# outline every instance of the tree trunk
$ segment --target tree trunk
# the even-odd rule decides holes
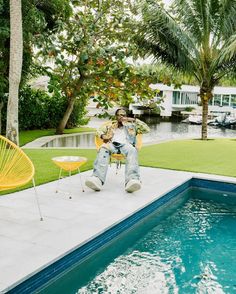
[[[203,140],[207,140],[208,135],[207,133],[208,111],[208,104],[209,100],[213,97],[212,90],[213,92],[213,88],[207,87],[206,86],[200,88],[200,94],[202,105],[202,128],[201,139]]]
[[[71,97],[69,100],[67,108],[56,130],[56,134],[63,134],[63,132],[69,119],[71,114],[73,110],[74,105],[76,97]]]
[[[23,51],[22,21],[21,0],[10,0],[10,48],[9,83],[9,93],[7,109],[7,123],[6,134],[7,138],[14,142],[15,144],[19,145],[19,136],[18,113],[18,106],[19,86],[21,78]]]
[[[201,139],[203,140],[207,140],[207,129],[208,113],[208,100],[204,99],[202,99],[202,128]]]
[[[76,96],[79,92],[84,82],[85,79],[82,75],[79,80],[77,82],[76,86],[76,90],[74,90],[73,96],[72,96],[68,99],[68,103],[67,108],[56,130],[56,134],[63,134],[63,132],[69,119],[74,107],[75,99],[76,101]]]

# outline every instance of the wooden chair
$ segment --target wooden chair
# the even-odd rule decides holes
[[[115,153],[111,154],[111,163],[113,158],[116,164],[116,174],[118,173],[118,169],[121,167],[122,161],[126,160],[125,159],[125,155],[121,154],[120,154]],[[103,144],[104,144],[103,140],[97,135],[95,135],[95,144],[97,151],[99,150],[102,145]],[[136,147],[138,151],[141,149],[142,145],[142,134],[137,134],[136,139]],[[108,122],[106,122],[102,125],[105,126],[110,123]]]
[[[40,220],[43,220],[39,204],[37,192],[35,186],[34,176],[35,172],[34,165],[25,153],[16,145],[12,142],[6,138],[0,135],[0,191],[3,191],[13,189],[27,184],[31,179],[33,184],[38,208],[40,217]]]

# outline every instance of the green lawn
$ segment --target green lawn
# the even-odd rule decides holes
[[[140,152],[139,160],[141,165],[153,167],[158,167],[168,169],[215,174],[236,177],[236,139],[217,139],[213,140],[204,141],[200,140],[190,140],[172,141],[156,145],[153,145],[142,148]]]
[[[87,157],[88,161],[81,168],[81,172],[92,168],[94,160],[96,156],[96,150],[90,149],[85,150],[83,149],[65,149],[67,150],[57,149],[56,150],[50,149],[43,150],[35,149],[24,149],[25,153],[30,157],[34,164],[36,172],[35,176],[36,184],[41,184],[47,182],[52,181],[58,178],[59,171],[59,167],[58,167],[51,161],[52,157],[70,155]],[[68,175],[68,171],[63,174]]]
[[[143,146],[139,154],[139,159],[140,165],[168,169],[215,174],[236,177],[236,139],[218,139],[214,140],[203,141],[199,140],[190,140],[172,141],[155,145]],[[55,156],[75,155],[80,156],[85,156],[90,160],[80,169],[83,171],[92,169],[93,163],[96,156],[96,150],[82,149],[59,149],[25,149],[25,151],[32,160],[35,166],[36,171],[36,175],[35,177],[37,185],[58,179],[59,170],[52,161],[51,158]]]
[[[22,146],[40,137],[46,136],[50,136],[55,135],[55,129],[48,129],[46,130],[33,130],[21,131],[19,135],[20,146]],[[83,127],[78,127],[80,128],[66,129],[64,130],[64,134],[68,134],[86,132],[90,132],[95,130],[93,128]]]
[[[36,185],[38,185],[52,181],[58,179],[59,171],[59,167],[56,166],[51,159],[57,156],[65,156],[70,155],[87,157],[88,161],[82,166],[80,170],[84,171],[92,169],[93,163],[96,156],[96,150],[90,149],[92,150],[86,149],[88,150],[78,149],[48,149],[24,149],[24,152],[29,156],[33,163],[35,167],[35,179]],[[0,196],[1,195],[21,190],[31,187],[32,183],[30,183],[22,187],[12,190],[5,192],[0,192]],[[68,176],[68,172],[63,172],[62,176]]]

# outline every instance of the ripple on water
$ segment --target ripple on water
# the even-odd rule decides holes
[[[85,286],[78,291],[78,293],[144,293],[187,293],[234,293],[235,288],[236,272],[235,258],[236,254],[236,221],[235,217],[236,213],[236,202],[234,206],[202,199],[190,199],[182,208],[172,215],[165,219],[159,224],[146,234],[122,255],[116,258],[108,267]]]
[[[161,258],[157,255],[154,255],[148,252],[142,252],[135,250],[129,254],[116,258],[114,262],[106,268],[104,272],[99,275],[88,285],[79,290],[78,293],[99,293],[98,289],[102,289],[103,293],[125,293],[129,294],[134,293],[169,293],[170,289],[174,289],[172,293],[178,293],[174,275],[170,264],[162,262]]]

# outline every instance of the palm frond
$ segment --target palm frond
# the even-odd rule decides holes
[[[221,52],[221,56],[220,60],[222,61],[225,60],[229,60],[229,61],[235,57],[236,55],[236,34],[233,34],[228,40],[225,45],[222,49]]]
[[[230,72],[236,72],[236,34],[232,36],[231,37],[222,49],[217,59],[216,58],[212,64],[211,72],[216,74],[216,76],[221,77]]]
[[[226,75],[236,71],[236,57],[233,57],[233,58],[227,61],[223,62],[215,69],[214,78],[215,80],[219,80]],[[232,76],[235,77],[235,74]]]
[[[192,69],[197,67],[197,64],[193,64],[198,61],[198,52],[196,49],[194,40],[188,35],[186,31],[182,29],[180,24],[160,5],[152,0],[147,2],[142,7],[142,13],[143,21],[140,29],[138,38],[140,46],[144,47],[147,51],[147,55],[152,54],[157,59],[162,59],[165,63],[175,64],[175,66],[187,71],[191,68]]]
[[[234,0],[219,0],[220,7],[219,14],[220,12],[219,21],[219,33],[225,37],[223,38],[228,38],[233,34],[235,33],[236,29],[236,1]]]
[[[236,34],[234,34],[224,43],[220,49],[217,49],[217,53],[210,66],[209,71],[210,74],[219,73],[221,77],[222,73],[235,70],[234,65],[235,67],[236,49]]]
[[[194,35],[197,40],[201,39],[202,37],[202,30],[201,19],[199,15],[199,13],[196,7],[192,1],[180,0],[178,0],[173,2],[173,10],[171,11],[173,14],[187,31]]]
[[[142,15],[138,40],[140,47],[144,49],[146,55],[153,55],[157,60],[159,59],[166,63],[174,66],[181,71],[190,73],[195,76],[201,82],[203,81],[208,84],[213,84],[226,73],[235,70],[236,38],[235,34],[236,28],[236,0],[174,0],[171,10],[166,10],[164,6],[160,5],[160,1],[150,0],[142,0],[141,11]]]

